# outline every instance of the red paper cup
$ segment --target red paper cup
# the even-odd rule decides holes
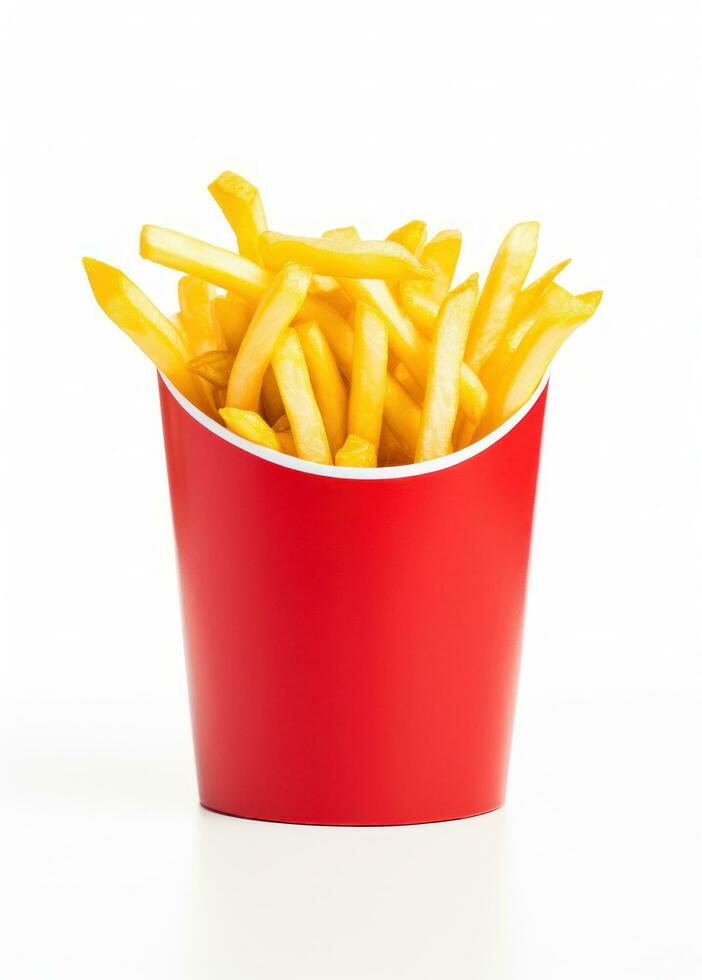
[[[226,814],[276,821],[336,825],[408,824],[466,817],[498,808],[504,800],[520,654],[533,510],[547,388],[546,379],[523,409],[492,434],[463,451],[424,464],[380,469],[333,468],[298,460],[250,444],[204,416],[161,377],[160,398],[180,577],[193,732],[201,803]]]

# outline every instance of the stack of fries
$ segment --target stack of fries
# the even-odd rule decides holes
[[[323,464],[352,467],[397,465],[430,460],[464,448],[497,428],[530,398],[559,347],[574,329],[592,316],[602,297],[600,291],[573,295],[554,281],[570,260],[559,263],[525,287],[536,251],[539,227],[535,221],[515,225],[504,238],[481,290],[477,273],[452,286],[461,246],[460,231],[441,231],[428,241],[425,222],[414,220],[393,231],[385,241],[363,241],[353,226],[327,231],[319,239],[269,232],[258,190],[242,177],[225,171],[209,188],[237,238],[239,254],[168,229],[147,224],[141,232],[141,256],[184,274],[178,285],[179,314],[168,318],[120,270],[88,257],[83,262],[98,304],[193,405],[241,437],[282,453]]]

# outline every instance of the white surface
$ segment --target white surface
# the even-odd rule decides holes
[[[10,0],[0,12],[2,379],[0,386],[0,752],[0,976],[16,980],[159,978],[447,978],[691,980],[699,977],[700,673],[702,351],[699,36],[695,2],[483,4],[462,5],[356,3],[338,19],[333,4],[297,2],[282,9],[226,4],[23,4]],[[170,310],[177,277],[137,259],[139,224],[156,221],[226,245],[231,235],[204,187],[225,166],[260,184],[272,228],[306,232],[352,221],[373,237],[413,217],[465,230],[462,272],[482,271],[509,224],[536,216],[544,229],[536,271],[572,254],[563,284],[575,290],[606,289],[602,308],[559,357],[551,385],[509,806],[504,812],[469,822],[393,830],[323,830],[238,822],[200,812],[195,804],[168,504],[153,372],[94,306],[78,260],[86,252],[121,266]]]

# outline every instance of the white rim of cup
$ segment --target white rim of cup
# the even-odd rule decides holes
[[[425,462],[383,467],[340,467],[308,461],[259,446],[234,434],[223,425],[215,421],[189,402],[162,373],[158,372],[167,389],[178,403],[190,416],[216,436],[245,452],[279,466],[317,476],[335,479],[378,480],[413,478],[453,467],[478,455],[503,438],[530,412],[548,383],[551,371],[547,370],[538,386],[526,403],[501,425],[478,441],[462,450]]]

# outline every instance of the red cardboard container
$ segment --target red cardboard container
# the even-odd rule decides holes
[[[496,809],[504,800],[519,664],[533,512],[547,386],[545,380],[525,407],[495,432],[466,450],[425,464],[381,469],[330,468],[287,457],[241,440],[194,408],[163,378],[158,379],[180,578],[191,711],[200,798],[205,807],[228,814],[274,821],[336,825],[408,824],[466,817]]]

